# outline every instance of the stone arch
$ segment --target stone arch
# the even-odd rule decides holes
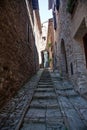
[[[49,52],[47,50],[43,50],[41,53],[42,64],[41,65],[42,68],[48,68],[49,66]]]
[[[68,70],[67,59],[65,46],[64,40],[62,38],[61,43],[61,62],[62,66],[60,67],[62,67],[62,71],[63,75],[64,75],[68,74]]]
[[[49,66],[49,53],[46,49],[44,52],[44,68],[48,68]]]

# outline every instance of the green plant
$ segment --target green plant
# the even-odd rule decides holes
[[[51,47],[51,43],[48,43],[48,48]]]
[[[67,11],[72,14],[73,12],[73,11],[75,4],[76,0],[68,0],[67,7]]]
[[[52,58],[49,58],[49,63],[52,62]]]
[[[65,130],[68,130],[68,128],[65,128]]]
[[[60,78],[62,78],[62,71],[60,69]]]

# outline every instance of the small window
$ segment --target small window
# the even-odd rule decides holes
[[[73,75],[73,64],[72,63],[70,64],[71,70],[71,75]]]
[[[46,37],[42,37],[42,38],[45,42],[46,38]]]

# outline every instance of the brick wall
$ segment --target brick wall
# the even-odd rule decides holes
[[[4,96],[5,97],[11,97],[25,81],[29,78],[34,74],[36,70],[35,66],[36,62],[38,63],[38,61],[36,61],[35,62],[34,55],[38,54],[36,48],[34,44],[34,37],[31,25],[30,20],[28,16],[25,0],[14,0],[16,1],[3,0],[4,1],[0,1],[0,98],[3,103]],[[32,10],[31,3],[29,3],[31,8],[31,12]],[[35,48],[35,52],[34,50]]]

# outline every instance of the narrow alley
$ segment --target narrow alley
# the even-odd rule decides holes
[[[47,130],[87,130],[87,101],[74,91],[73,86],[70,82],[64,79],[57,73],[50,70],[44,69],[46,70],[40,70],[24,87],[20,89],[15,97],[0,110],[0,130]]]
[[[87,130],[87,0],[0,0],[0,130]]]

